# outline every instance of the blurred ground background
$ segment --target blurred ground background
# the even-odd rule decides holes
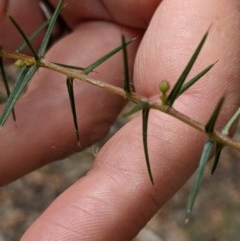
[[[184,224],[185,213],[188,199],[193,182],[193,178],[189,180],[181,190],[159,211],[133,241],[229,241],[240,241],[240,154],[232,150],[226,148],[223,152],[220,164],[214,176],[210,177],[210,170],[206,173],[193,213],[193,217],[188,225]],[[77,180],[87,172],[91,166],[94,158],[94,152],[98,148],[97,144],[80,153],[74,155],[64,160],[56,162],[31,173],[20,179],[4,187],[0,188],[0,241],[17,241],[28,227],[53,200],[69,186]],[[4,91],[0,84],[0,101],[4,99]],[[240,141],[239,135],[239,130],[236,137]],[[10,69],[10,75],[14,72]]]

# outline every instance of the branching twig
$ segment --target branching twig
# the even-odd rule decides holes
[[[147,98],[143,96],[133,92],[128,93],[124,89],[99,80],[94,79],[83,73],[83,71],[77,71],[73,69],[66,68],[61,66],[42,59],[36,62],[34,58],[27,55],[21,53],[2,50],[1,49],[0,56],[4,58],[9,58],[13,59],[18,60],[18,64],[21,63],[28,66],[37,65],[35,66],[46,68],[56,72],[62,73],[63,75],[67,76],[76,80],[80,80],[96,86],[106,90],[114,94],[118,95],[135,103],[146,102],[149,104],[149,109],[156,109],[167,114],[172,116],[185,123],[197,130],[206,133],[209,137],[212,140],[240,151],[240,144],[227,136],[222,134],[221,132],[215,131],[211,133],[207,134],[206,131],[204,125],[189,117],[178,111],[172,107],[168,105],[163,105],[160,101],[154,101]]]

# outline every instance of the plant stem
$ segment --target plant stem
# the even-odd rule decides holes
[[[204,125],[178,111],[172,107],[168,105],[163,105],[160,101],[154,101],[147,98],[136,93],[128,93],[123,89],[119,87],[115,86],[99,80],[94,79],[83,73],[83,72],[72,69],[66,68],[62,66],[49,62],[43,59],[37,61],[32,57],[16,52],[8,51],[1,49],[0,54],[1,57],[9,58],[17,60],[21,60],[29,65],[35,65],[39,67],[47,68],[60,73],[76,80],[77,79],[83,81],[101,88],[106,90],[114,94],[118,95],[135,103],[143,102],[147,102],[149,104],[149,108],[156,109],[169,115],[172,116],[197,130],[206,134],[212,140],[240,151],[240,144],[227,136],[217,131],[213,131],[212,133],[206,133]]]

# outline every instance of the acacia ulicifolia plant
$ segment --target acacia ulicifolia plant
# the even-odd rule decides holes
[[[215,154],[212,170],[212,174],[214,173],[218,164],[221,151],[225,145],[240,151],[240,144],[234,140],[229,136],[229,130],[236,121],[240,115],[240,108],[232,117],[220,133],[214,129],[218,116],[224,103],[224,97],[220,97],[215,109],[210,117],[208,122],[204,124],[199,123],[191,118],[179,112],[173,107],[175,100],[203,77],[213,67],[216,62],[209,65],[194,77],[186,82],[188,75],[192,68],[209,34],[209,29],[204,35],[182,73],[179,77],[174,86],[171,87],[167,79],[159,83],[159,101],[154,101],[149,99],[136,93],[128,73],[128,65],[127,46],[134,40],[126,41],[124,35],[121,36],[122,44],[109,52],[85,68],[81,67],[46,61],[44,57],[52,32],[58,17],[63,7],[63,0],[60,0],[51,18],[38,29],[30,36],[26,36],[24,32],[12,16],[8,17],[15,26],[23,38],[24,42],[15,52],[6,50],[0,47],[0,65],[2,76],[8,97],[6,104],[0,117],[0,126],[3,126],[11,112],[14,119],[17,122],[14,110],[14,106],[27,85],[31,80],[33,76],[39,68],[46,68],[61,73],[66,76],[66,84],[68,92],[75,130],[78,143],[80,146],[80,136],[74,96],[74,88],[73,81],[78,80],[86,82],[129,100],[135,104],[133,108],[125,115],[130,115],[138,111],[142,111],[142,129],[143,151],[145,155],[146,165],[151,183],[154,185],[154,178],[152,174],[150,162],[150,156],[148,152],[147,134],[148,126],[148,117],[151,109],[156,109],[174,117],[194,128],[206,134],[207,139],[204,145],[196,175],[196,177],[190,197],[187,212],[186,220],[188,220],[192,211],[195,200],[198,193],[205,169],[212,153],[212,149],[215,148]],[[124,87],[120,88],[99,80],[94,79],[89,77],[88,74],[119,51],[123,52],[124,74]],[[16,60],[16,65],[21,69],[11,93],[4,69],[3,58],[10,58]],[[31,46],[31,41],[44,27],[48,27],[46,33],[38,52]],[[32,52],[32,56],[25,55],[20,52],[27,46]]]

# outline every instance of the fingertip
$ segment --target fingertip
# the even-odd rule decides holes
[[[215,96],[221,94],[227,83],[232,83],[231,90],[229,89],[229,93],[235,89],[236,80],[233,81],[231,76],[239,76],[239,71],[235,67],[239,65],[239,39],[236,33],[240,23],[237,7],[238,3],[234,0],[230,1],[223,1],[219,4],[213,0],[210,5],[208,1],[188,1],[184,4],[180,1],[175,1],[171,0],[162,2],[154,15],[147,31],[144,37],[138,52],[135,65],[135,73],[134,73],[136,89],[140,92],[147,96],[152,96],[157,94],[157,87],[162,79],[167,79],[173,87],[197,46],[200,40],[212,24],[208,37],[199,56],[186,81],[198,73],[210,64],[219,60],[215,67],[195,85],[187,92],[197,95],[203,89],[213,90]],[[218,82],[217,86],[214,85]]]

